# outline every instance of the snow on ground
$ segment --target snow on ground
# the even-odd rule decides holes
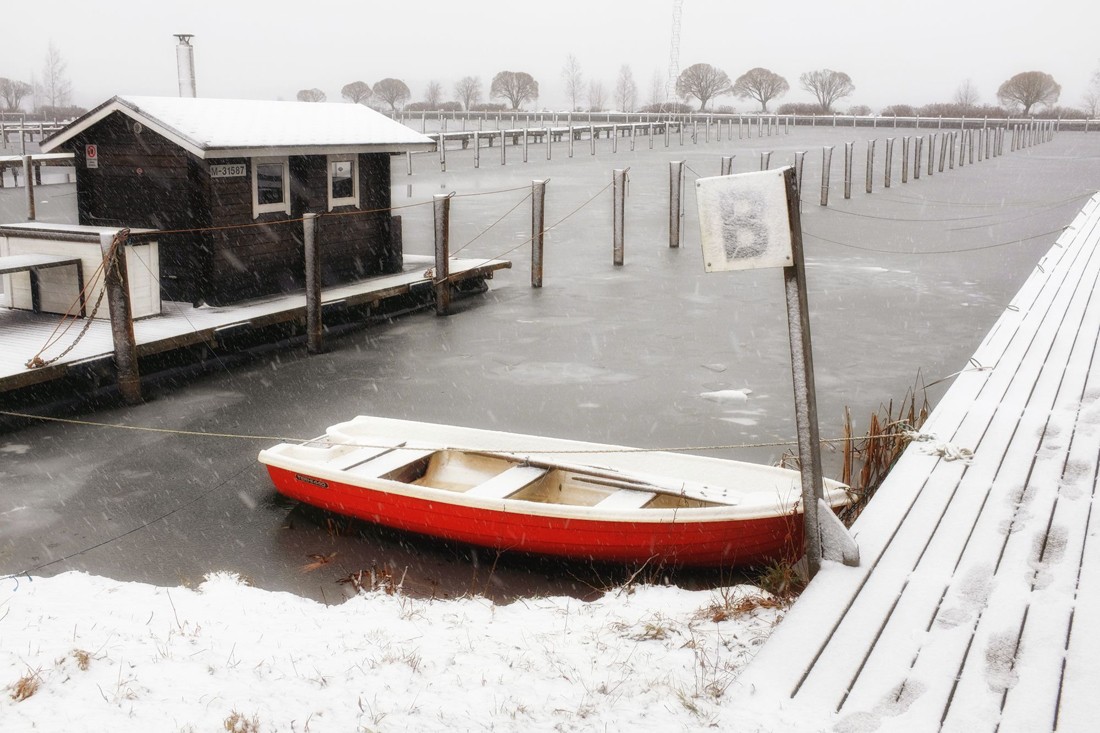
[[[339,605],[324,605],[289,594],[254,589],[231,573],[212,574],[196,589],[159,587],[70,572],[51,578],[6,578],[0,591],[0,716],[3,731],[126,731],[593,730],[806,730],[822,722],[787,711],[739,709],[724,691],[770,633],[782,611],[749,603],[742,613],[734,609],[747,598],[768,598],[751,585],[701,592],[654,586],[622,587],[590,603],[567,597],[531,598],[500,606],[478,596],[451,600],[416,599],[383,590],[365,591]]]

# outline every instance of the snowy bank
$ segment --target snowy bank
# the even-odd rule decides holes
[[[51,578],[7,578],[0,593],[0,712],[4,730],[214,731],[493,730],[688,730],[701,729],[776,730],[806,727],[773,711],[745,712],[724,692],[777,623],[782,611],[753,602],[768,597],[750,585],[705,592],[653,586],[623,587],[591,603],[565,597],[527,599],[501,606],[479,597],[444,600],[415,599],[382,591],[365,592],[332,607],[295,596],[251,588],[233,574],[212,574],[197,589],[156,587],[70,572]]]

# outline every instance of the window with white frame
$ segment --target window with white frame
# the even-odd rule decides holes
[[[358,159],[355,154],[347,155],[328,155],[328,211],[338,206],[360,206],[359,189]]]
[[[254,219],[264,213],[277,212],[290,213],[289,159],[285,157],[279,158],[253,158],[252,163],[252,194]]]

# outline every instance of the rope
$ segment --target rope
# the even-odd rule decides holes
[[[25,367],[29,369],[46,367],[62,358],[72,351],[84,337],[90,328],[101,305],[107,289],[106,282],[100,290],[90,315],[86,317],[84,326],[70,345],[57,355],[47,361],[41,358],[43,353],[58,342],[69,330],[76,320],[76,314],[73,312],[77,305],[87,294],[94,283],[98,283],[99,278],[102,274],[105,280],[105,270],[110,267],[119,268],[118,259],[118,249],[129,236],[130,229],[122,229],[116,233],[106,255],[90,278],[85,284],[84,288],[71,305],[38,352],[25,363]],[[68,319],[68,323],[62,328]]]
[[[161,428],[46,416],[0,410],[0,415],[14,418],[35,420],[87,427],[105,428],[191,437],[305,444],[313,443],[323,439],[328,446],[349,446],[369,448],[392,448],[393,444],[342,443],[327,440],[323,437],[306,439],[294,437],[227,433],[218,433]],[[629,447],[588,449],[553,449],[533,448],[529,450],[478,448],[484,452],[510,454],[537,453],[542,454],[608,454],[670,452],[674,453],[797,446],[797,439],[754,443],[702,445],[646,448]],[[826,445],[839,444],[867,439],[864,437],[820,438],[819,443]],[[873,437],[870,439],[887,439],[884,437]]]
[[[532,193],[528,192],[528,194],[522,198],[504,214],[483,230],[467,242],[450,254],[453,257],[471,245],[481,237],[501,222],[521,205],[532,197]]]
[[[931,254],[956,254],[973,252],[1002,247],[1012,245],[1061,233],[1069,227],[1062,227],[1057,229],[1031,236],[992,244],[967,248],[938,250],[904,251],[863,247],[831,239],[803,230],[803,234],[825,242],[862,251],[900,255],[914,255],[921,256]]]

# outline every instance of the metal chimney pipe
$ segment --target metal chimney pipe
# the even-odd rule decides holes
[[[176,51],[180,97],[192,98],[197,97],[195,76],[193,46],[189,43],[194,34],[175,34],[179,41]]]

